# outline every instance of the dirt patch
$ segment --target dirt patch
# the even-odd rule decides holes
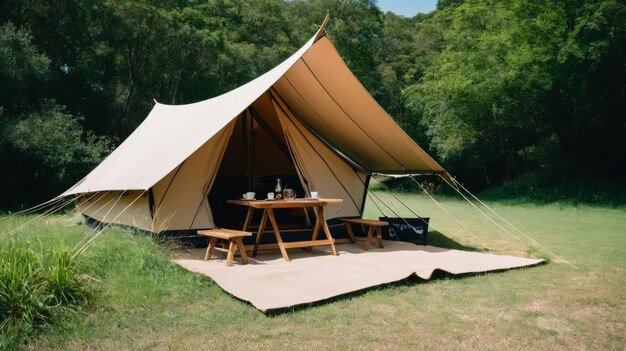
[[[537,320],[537,325],[539,328],[559,333],[565,333],[570,331],[569,323],[565,320],[557,318],[549,317],[539,317]]]

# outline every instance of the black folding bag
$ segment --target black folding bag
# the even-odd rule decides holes
[[[427,235],[429,218],[403,218],[379,217],[380,220],[388,222],[389,226],[382,228],[382,235],[383,239],[409,242],[421,245],[427,245]]]

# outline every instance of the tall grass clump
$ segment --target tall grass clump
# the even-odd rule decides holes
[[[29,243],[6,240],[0,246],[0,349],[8,349],[15,348],[37,328],[50,323],[66,314],[71,312],[81,305],[88,301],[90,294],[84,275],[80,273],[79,268],[71,257],[71,251],[65,247],[35,250]]]

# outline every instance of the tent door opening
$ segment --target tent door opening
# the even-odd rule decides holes
[[[236,229],[241,229],[246,215],[247,208],[225,203],[230,199],[241,198],[243,193],[250,191],[256,192],[256,199],[266,199],[267,193],[275,191],[277,179],[281,179],[282,185],[295,190],[298,197],[304,197],[305,192],[297,172],[295,163],[291,157],[283,131],[274,109],[268,97],[264,94],[238,117],[215,180],[208,194],[208,198],[213,214],[215,226]],[[303,209],[286,209],[276,211],[277,221],[281,224],[281,228],[308,228],[310,213],[306,213]],[[261,212],[256,210],[252,222],[253,229],[260,222]]]

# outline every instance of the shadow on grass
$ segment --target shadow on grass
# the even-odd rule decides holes
[[[428,231],[428,245],[442,248],[469,251],[481,252],[486,250],[477,247],[469,246],[464,245],[452,239],[437,231]]]

